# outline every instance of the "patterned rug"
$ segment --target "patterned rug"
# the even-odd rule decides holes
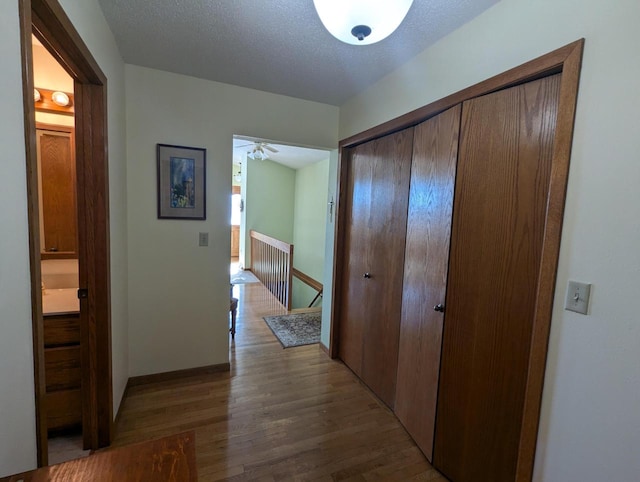
[[[321,316],[321,312],[313,312],[311,313],[299,313],[286,315],[270,316],[263,317],[265,321],[284,348],[320,343],[320,338]]]

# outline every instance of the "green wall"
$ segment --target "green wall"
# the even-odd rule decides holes
[[[327,189],[330,163],[328,159],[312,164],[296,171],[295,186],[293,235],[294,251],[294,267],[321,283],[323,282],[327,202]],[[307,307],[317,293],[314,289],[294,278],[293,287],[293,308]],[[318,302],[315,306],[321,306]]]
[[[244,179],[246,175],[246,189],[242,190],[245,202],[244,225],[245,242],[244,249],[244,267],[250,266],[251,250],[249,232],[254,230],[289,243],[293,242],[293,231],[296,171],[292,169],[271,161],[258,161],[247,159],[243,175]]]
[[[294,244],[294,267],[324,284],[326,280],[325,275],[325,246],[327,219],[328,186],[330,167],[330,158],[326,160],[295,170],[270,161],[255,161],[248,159],[243,170],[243,196],[245,200],[245,210],[243,218],[245,238],[241,242],[241,260],[244,252],[244,266],[251,266],[250,240],[249,233],[252,229],[284,241]],[[316,295],[315,290],[294,278],[292,307],[297,308],[307,307]]]

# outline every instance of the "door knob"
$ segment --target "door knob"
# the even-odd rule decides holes
[[[364,273],[363,277],[366,279],[370,279],[371,277],[370,273],[366,272],[367,273]]]
[[[434,306],[434,311],[439,312],[444,312],[445,310],[445,308],[443,304],[438,304]]]

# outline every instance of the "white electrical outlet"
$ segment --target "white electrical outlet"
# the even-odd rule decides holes
[[[565,303],[565,309],[571,311],[586,315],[588,311],[589,300],[590,296],[591,284],[583,283],[569,280]]]
[[[209,233],[204,232],[200,232],[199,235],[199,246],[204,247],[208,246],[209,242]]]

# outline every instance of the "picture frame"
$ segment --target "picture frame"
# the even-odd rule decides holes
[[[206,149],[157,143],[157,219],[206,220]]]

